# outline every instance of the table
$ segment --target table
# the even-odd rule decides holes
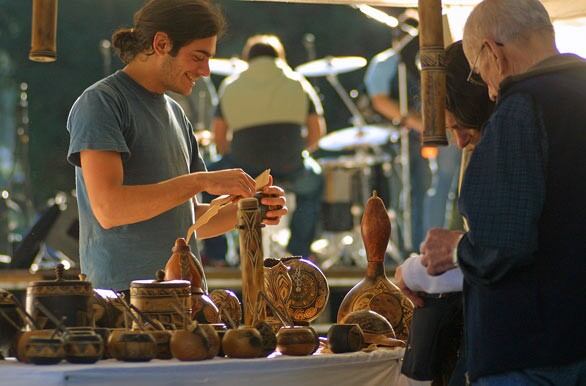
[[[403,355],[403,348],[379,349],[368,353],[364,352],[342,354],[316,355],[304,357],[278,356],[272,358],[240,359],[217,358],[199,362],[182,362],[175,360],[155,360],[144,363],[120,362],[112,359],[101,361],[92,365],[80,365],[63,362],[57,365],[41,366],[19,363],[13,360],[0,361],[0,385],[21,386],[37,385],[48,386],[68,386],[72,385],[95,386],[107,385],[112,386],[147,386],[151,385],[164,386],[200,385],[215,386],[247,385],[260,386],[321,386],[325,385],[346,386],[395,386],[399,377],[400,361]]]

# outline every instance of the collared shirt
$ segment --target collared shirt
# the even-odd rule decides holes
[[[458,246],[459,262],[466,278],[472,282],[487,284],[498,280],[517,267],[531,263],[533,255],[538,245],[538,224],[545,198],[545,184],[544,161],[546,157],[544,126],[529,95],[516,94],[505,99],[498,107],[483,129],[483,136],[471,158],[463,183],[459,203],[460,210],[470,226],[470,231],[464,235]]]

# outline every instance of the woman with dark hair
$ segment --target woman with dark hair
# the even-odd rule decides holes
[[[461,344],[463,331],[462,274],[459,269],[451,270],[439,276],[428,275],[419,255],[412,255],[396,270],[395,279],[399,287],[416,305],[411,325],[408,346],[405,353],[402,372],[408,378],[420,381],[429,381],[434,385],[465,385]],[[494,107],[493,102],[489,100],[487,87],[479,82],[471,82],[467,79],[471,70],[464,54],[461,41],[449,45],[446,51],[446,125],[456,145],[463,150],[459,186],[472,151],[481,138],[481,127],[488,119]]]
[[[199,79],[210,75],[209,58],[215,54],[217,37],[224,30],[224,19],[214,4],[206,0],[150,0],[134,15],[134,27],[120,29],[113,34],[113,45],[126,65],[123,69],[89,87],[75,102],[68,117],[67,128],[70,134],[68,160],[75,166],[80,228],[80,252],[81,268],[96,288],[128,289],[132,280],[149,278],[164,265],[174,241],[185,234],[187,230],[210,206],[198,203],[195,197],[201,191],[247,197],[255,195],[255,181],[239,168],[208,173],[199,152],[191,124],[178,104],[164,93],[170,91],[188,96]],[[215,236],[233,228],[236,222],[236,204],[232,203],[198,231],[198,239]],[[276,197],[261,199],[264,205],[285,205],[284,192],[279,187],[269,186],[263,191]],[[277,223],[286,212],[284,208],[267,213],[272,219],[266,223]],[[197,255],[196,245],[192,239],[191,247]]]

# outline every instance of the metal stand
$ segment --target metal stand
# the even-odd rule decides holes
[[[411,197],[411,182],[409,138],[409,133],[410,129],[406,127],[402,127],[400,136],[401,140],[401,153],[400,158],[402,187],[401,196],[403,228],[403,238],[405,250],[413,250],[412,225],[411,210],[412,206]],[[400,112],[403,117],[407,116],[408,112],[407,77],[407,72],[405,63],[401,62],[398,67],[399,91]]]

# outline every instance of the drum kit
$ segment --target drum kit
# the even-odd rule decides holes
[[[387,126],[366,125],[362,115],[338,79],[339,74],[357,70],[367,65],[367,59],[358,56],[334,57],[330,56],[308,62],[296,67],[295,71],[306,77],[325,77],[337,93],[352,115],[353,126],[333,131],[319,140],[319,148],[329,152],[342,152],[351,154],[329,158],[318,158],[325,177],[325,187],[323,199],[323,220],[321,236],[312,245],[312,251],[317,257],[323,269],[327,269],[341,262],[364,266],[366,261],[364,248],[360,234],[360,221],[365,203],[371,194],[373,171],[377,167],[388,172],[392,167],[393,160],[390,154],[382,149],[384,145],[397,142],[400,136],[398,128]],[[236,58],[225,59],[215,58],[210,60],[210,69],[212,74],[228,76],[244,71],[248,66],[246,62]],[[398,263],[402,262],[402,257],[395,243],[391,240],[387,252]],[[397,217],[390,213],[392,218]]]

